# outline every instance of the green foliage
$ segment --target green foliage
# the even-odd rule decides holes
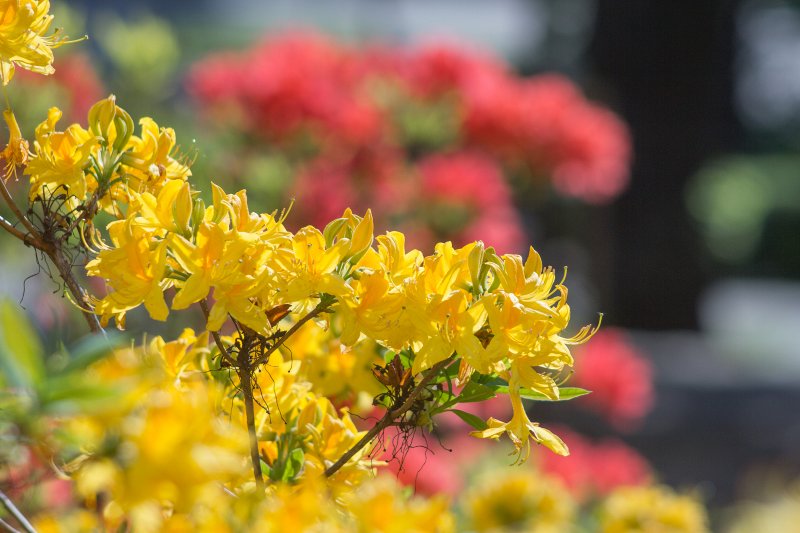
[[[0,303],[0,384],[6,389],[3,393],[3,403],[7,409],[0,410],[0,418],[23,423],[45,415],[66,415],[95,412],[107,409],[120,394],[119,388],[91,378],[86,371],[94,363],[104,358],[125,339],[120,335],[85,336],[71,351],[64,349],[47,360],[36,332],[18,306],[4,299]]]

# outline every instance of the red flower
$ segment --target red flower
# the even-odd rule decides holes
[[[543,471],[561,479],[579,500],[595,496],[604,496],[619,487],[644,485],[652,479],[651,469],[647,461],[637,452],[622,442],[615,439],[609,439],[593,443],[580,435],[563,428],[554,429],[569,446],[570,455],[565,457],[547,453],[538,454],[539,464]]]
[[[582,405],[595,410],[606,416],[608,420],[620,429],[625,429],[641,419],[651,408],[653,401],[652,367],[649,361],[638,352],[621,330],[611,329],[601,329],[588,344],[577,351],[576,356],[574,383],[593,392],[580,400]]]
[[[493,160],[476,152],[457,152],[449,154],[432,155],[422,160],[418,166],[421,179],[420,196],[423,209],[422,216],[429,221],[429,227],[440,233],[433,238],[452,238],[458,245],[480,239],[490,246],[494,246],[501,253],[521,251],[525,244],[525,234],[518,215],[512,203],[510,190],[500,170]]]
[[[627,185],[627,170],[630,158],[630,142],[626,128],[615,115],[586,101],[572,83],[560,76],[545,75],[522,80],[487,76],[467,86],[464,95],[464,135],[473,143],[486,147],[503,158],[524,163],[536,174],[550,175],[556,189],[562,194],[593,203],[603,203],[617,196]]]
[[[481,53],[461,46],[440,43],[428,45],[410,54],[401,74],[414,94],[426,98],[435,98],[452,92],[461,93],[467,88],[486,78],[494,79],[507,76],[506,67],[503,63]]]
[[[316,224],[321,227],[342,214],[349,207],[359,214],[372,207],[378,217],[375,227],[382,228],[391,214],[406,210],[408,198],[413,192],[409,187],[413,184],[401,176],[402,169],[396,153],[388,148],[377,147],[373,150],[360,150],[335,157],[328,155],[318,157],[307,165],[299,172],[291,190],[292,194],[297,200],[296,209],[304,223]]]
[[[380,138],[384,127],[379,109],[359,93],[359,84],[364,73],[358,55],[317,34],[300,32],[292,32],[268,39],[243,54],[224,54],[210,57],[196,65],[189,76],[188,90],[203,103],[222,107],[227,112],[226,105],[235,104],[247,130],[275,141],[296,140],[297,136],[310,133],[316,144],[323,147],[342,144],[360,146],[373,143]]]

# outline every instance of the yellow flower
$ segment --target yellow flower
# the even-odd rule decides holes
[[[220,329],[228,313],[252,329],[259,332],[267,332],[269,328],[266,316],[251,299],[261,290],[261,286],[268,281],[262,275],[264,267],[258,260],[246,261],[249,257],[245,254],[246,249],[254,244],[250,239],[240,238],[241,234],[233,232],[226,232],[222,225],[204,221],[198,228],[195,244],[177,234],[171,241],[172,248],[182,268],[189,276],[173,301],[172,309],[182,309],[207,296],[212,286],[215,287],[214,294],[216,301],[211,310],[207,326],[208,330],[215,331]]]
[[[127,187],[131,190],[140,192],[145,190],[156,193],[164,183],[170,180],[184,180],[192,174],[188,166],[174,158],[174,154],[176,147],[176,135],[172,128],[160,128],[151,117],[143,117],[139,122],[141,129],[141,136],[131,136],[126,148],[127,152],[123,157],[122,162],[127,172]]]
[[[372,398],[381,391],[381,387],[372,374],[372,365],[384,362],[379,356],[375,341],[366,338],[349,347],[345,346],[330,328],[325,329],[313,322],[309,322],[285,342],[286,351],[299,366],[298,375],[312,384],[314,393],[331,398],[353,398],[356,406],[371,407]]]
[[[69,195],[70,201],[77,204],[86,200],[87,194],[96,188],[96,180],[84,172],[92,151],[97,144],[97,139],[79,125],[73,123],[64,132],[56,131],[56,125],[63,113],[57,108],[53,107],[48,112],[48,118],[37,127],[35,133],[34,152],[26,169],[26,174],[30,175],[30,199],[65,193]]]
[[[295,431],[306,438],[303,447],[305,453],[304,476],[323,476],[325,469],[337,460],[358,441],[367,432],[357,430],[346,408],[339,415],[329,399],[309,394],[308,402],[297,417],[297,427]],[[368,448],[363,448],[329,479],[330,487],[338,492],[357,486],[365,480],[373,476],[374,467],[383,464],[370,458]]]
[[[160,336],[153,339],[149,346],[149,351],[156,354],[163,364],[163,368],[167,378],[174,379],[174,384],[180,388],[185,388],[184,382],[194,378],[200,377],[200,373],[208,370],[200,362],[200,355],[208,354],[208,337],[207,333],[197,336],[192,329],[186,328],[176,340],[167,342]]]
[[[386,475],[382,475],[363,484],[344,498],[347,510],[351,513],[354,521],[351,531],[362,533],[445,533],[454,531],[454,518],[449,510],[447,500],[442,496],[425,498],[406,495],[395,478]]]
[[[95,303],[95,312],[100,315],[104,326],[113,315],[119,328],[124,327],[126,312],[143,303],[152,318],[164,321],[169,313],[165,302],[163,292],[170,283],[165,277],[167,252],[166,241],[153,240],[152,233],[130,219],[112,222],[108,228],[114,248],[101,251],[97,258],[86,264],[86,270],[89,275],[104,278],[113,290],[106,296]]]
[[[186,236],[192,231],[190,226],[193,207],[192,191],[190,185],[186,182],[178,180],[169,180],[161,189],[156,196],[148,192],[140,194],[132,193],[129,201],[130,209],[137,211],[149,227],[156,228]]]
[[[0,154],[5,161],[4,175],[0,177],[0,179],[8,180],[12,174],[16,175],[16,167],[27,165],[29,157],[29,144],[27,140],[23,138],[20,129],[13,112],[9,108],[3,112],[4,119],[9,129],[9,142]]]
[[[52,64],[54,59],[52,49],[67,43],[65,39],[58,36],[58,30],[49,36],[45,35],[54,17],[49,14],[50,4],[49,0],[0,0],[0,73],[3,85],[7,85],[13,77],[16,65],[28,70],[47,75],[54,73]]]
[[[84,496],[92,498],[97,491],[104,491],[112,503],[105,509],[122,516],[127,515],[133,531],[171,531],[164,522],[181,514],[191,522],[200,519],[219,503],[219,497],[226,497],[222,489],[226,483],[238,482],[246,472],[246,463],[243,459],[246,448],[246,439],[242,428],[233,425],[217,411],[218,393],[213,382],[206,384],[197,382],[182,390],[171,386],[152,388],[139,397],[137,404],[117,425],[105,428],[106,438],[115,446],[94,450],[76,466],[74,476],[78,490]],[[102,456],[106,449],[110,450],[109,457]]]
[[[576,505],[559,481],[532,470],[519,468],[512,471],[493,469],[491,474],[481,477],[464,499],[469,528],[480,533],[522,532],[529,533],[563,533],[571,530],[576,514]]]
[[[395,285],[402,285],[406,279],[414,277],[418,273],[422,266],[423,262],[423,254],[418,250],[405,251],[405,235],[396,231],[391,231],[383,235],[376,238],[378,245],[378,252],[381,263],[385,266],[387,274],[391,282]]]
[[[301,532],[340,533],[352,532],[351,525],[346,523],[345,515],[335,501],[328,495],[324,479],[304,479],[296,485],[281,483],[271,486],[266,499],[260,507],[256,507],[255,522],[251,527],[238,529],[242,531],[248,530],[269,533]]]
[[[509,383],[509,395],[512,402],[513,414],[510,421],[504,422],[491,418],[487,421],[488,427],[481,431],[472,432],[471,435],[480,438],[497,439],[506,432],[514,445],[518,455],[517,462],[524,462],[530,454],[530,438],[532,437],[534,441],[545,446],[555,453],[564,456],[569,455],[569,450],[565,443],[556,435],[547,429],[529,420],[520,395],[520,377],[517,369],[512,366]]]
[[[603,502],[600,511],[600,533],[707,533],[708,529],[708,519],[704,509],[697,499],[691,496],[677,494],[668,487],[661,486],[627,487],[618,489]]]
[[[302,302],[314,296],[325,293],[339,297],[347,295],[351,292],[336,269],[344,258],[349,246],[349,241],[345,239],[340,239],[330,247],[326,247],[325,239],[319,230],[311,226],[307,226],[298,231],[294,236],[292,242],[294,254],[292,262],[288,267],[290,274],[286,287],[279,296],[279,301],[287,303]]]

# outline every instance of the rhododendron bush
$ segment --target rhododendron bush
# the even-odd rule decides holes
[[[623,128],[611,114],[585,102],[568,82],[555,78],[517,80],[497,64],[444,50],[429,50],[410,58],[379,50],[359,56],[313,39],[289,54],[290,39],[267,44],[247,57],[216,58],[195,73],[193,85],[219,116],[266,140],[287,157],[301,149],[313,155],[297,166],[297,206],[268,212],[251,210],[246,190],[228,191],[213,182],[202,191],[174,130],[149,117],[133,118],[113,96],[98,99],[80,118],[67,120],[56,106],[42,116],[32,139],[23,137],[10,97],[3,115],[8,129],[0,191],[12,218],[0,218],[0,225],[63,284],[64,296],[82,312],[90,335],[49,355],[15,304],[0,304],[0,528],[10,531],[426,531],[569,530],[583,509],[596,530],[619,531],[634,520],[647,532],[666,524],[678,531],[704,531],[705,515],[695,499],[652,484],[648,466],[620,443],[594,446],[574,438],[584,462],[600,456],[629,469],[585,480],[557,473],[544,456],[568,456],[570,443],[529,416],[526,403],[574,399],[589,391],[564,385],[574,365],[572,349],[594,336],[597,326],[572,327],[565,277],[546,265],[532,246],[523,256],[499,251],[491,243],[517,250],[523,241],[504,168],[528,167],[553,178],[556,189],[594,201],[608,199],[622,187],[627,150]],[[482,440],[507,442],[512,456],[477,474],[484,480],[452,497],[438,489],[411,494],[394,475],[426,432],[455,421],[466,423],[451,428],[458,452],[491,453],[473,446]],[[0,0],[0,63],[4,85],[17,83],[16,68],[47,75],[58,72],[51,49],[67,42],[52,31],[48,0]],[[438,147],[415,162],[423,201],[439,206],[444,219],[406,226],[427,239],[458,235],[420,251],[400,231],[375,232],[375,218],[390,222],[410,193],[392,172],[409,172],[400,152]],[[630,390],[597,372],[609,392],[596,405],[625,424],[643,414],[628,404],[643,401],[648,391]],[[126,329],[127,315],[142,307],[152,320],[185,324],[180,335],[165,337]],[[423,130],[417,119],[446,105],[451,130]],[[303,209],[327,219],[291,232],[289,220]],[[625,353],[620,363],[630,375],[645,372]],[[481,410],[491,402],[505,414]]]
[[[297,217],[320,226],[347,208],[375,210],[378,227],[401,227],[415,243],[428,246],[443,238],[462,245],[479,238],[503,252],[521,252],[527,248],[525,231],[511,192],[528,191],[527,197],[542,202],[550,196],[548,192],[590,203],[606,203],[626,188],[630,148],[627,129],[613,113],[587,101],[568,79],[554,75],[519,77],[499,60],[454,45],[431,45],[415,50],[382,46],[351,48],[313,33],[293,32],[270,38],[245,51],[211,56],[195,65],[186,86],[214,130],[236,133],[252,155],[252,162],[223,152],[216,165],[258,187],[263,175],[288,174],[282,198],[297,197]]]

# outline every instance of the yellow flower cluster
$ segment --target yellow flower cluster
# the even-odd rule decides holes
[[[186,329],[177,340],[167,342],[157,336],[146,348],[117,350],[112,357],[89,369],[96,382],[114,382],[126,391],[110,405],[89,415],[72,419],[64,424],[64,432],[80,445],[80,455],[66,466],[80,494],[92,502],[99,492],[109,499],[102,511],[106,527],[116,529],[127,519],[136,531],[171,531],[180,523],[192,530],[218,531],[231,509],[218,503],[227,500],[233,509],[235,500],[253,498],[250,507],[259,506],[248,471],[243,409],[235,374],[228,379],[226,370],[209,372],[212,359],[208,336]],[[282,361],[279,353],[267,373],[259,374],[257,401],[264,407],[257,420],[260,454],[271,479],[285,488],[272,488],[273,498],[289,497],[292,482],[318,486],[314,493],[329,493],[331,513],[338,521],[348,508],[333,503],[372,478],[377,464],[360,453],[326,482],[322,472],[362,436],[345,409],[338,413],[327,399],[314,394],[307,383],[297,379],[291,363]],[[264,508],[258,523],[280,523],[282,519]]]
[[[286,352],[290,354],[293,362],[299,366],[297,373],[299,378],[310,383],[314,394],[349,402],[353,405],[354,412],[363,413],[371,408],[373,398],[384,390],[381,385],[375,378],[372,371],[374,365],[383,365],[384,361],[379,355],[379,347],[373,339],[363,338],[351,346],[345,346],[334,332],[334,328],[327,328],[313,322],[302,328],[285,342]]]
[[[134,135],[134,123],[129,114],[117,106],[113,95],[94,105],[88,113],[88,129],[75,122],[61,131],[56,128],[62,114],[58,108],[51,108],[45,121],[36,128],[33,154],[30,158],[26,172],[30,177],[30,200],[45,199],[60,195],[65,195],[68,208],[73,208],[91,201],[120,217],[120,206],[134,200],[132,195],[159,192],[167,181],[184,181],[191,173],[187,166],[172,157],[176,143],[175,132],[170,128],[159,128],[151,118],[143,118],[140,122],[141,135]]]
[[[286,214],[250,212],[245,190],[232,194],[213,184],[209,204],[189,182],[189,165],[176,155],[176,133],[142,117],[138,136],[131,116],[111,96],[90,108],[86,123],[59,127],[62,111],[53,107],[36,130],[32,152],[10,109],[3,112],[11,137],[2,154],[8,165],[5,178],[22,165],[30,179],[30,213],[40,214],[41,233],[22,215],[31,242],[53,259],[79,230],[81,250],[92,255],[85,272],[106,281],[107,294],[79,302],[91,305],[104,327],[112,319],[123,329],[127,313],[142,305],[156,321],[198,303],[208,318],[203,333],[185,329],[176,340],[152,339],[145,347],[120,349],[98,363],[78,362],[83,380],[76,386],[67,382],[73,374],[54,375],[55,390],[14,390],[25,401],[41,395],[60,408],[49,418],[63,442],[64,468],[87,507],[59,517],[43,514],[34,521],[40,531],[200,531],[452,532],[456,523],[445,498],[414,499],[390,477],[376,477],[370,450],[380,430],[393,425],[405,431],[458,404],[508,392],[513,410],[510,421],[482,420],[461,411],[483,439],[508,435],[521,461],[528,457],[531,439],[564,456],[569,451],[560,438],[528,418],[522,397],[560,398],[559,381],[573,363],[569,345],[586,341],[596,330],[588,325],[571,337],[564,334],[570,319],[566,288],[532,247],[527,256],[501,255],[478,241],[459,248],[441,242],[430,255],[407,249],[402,232],[375,236],[371,211],[359,216],[347,210],[322,230],[309,226],[292,233],[283,224]],[[520,530],[538,532],[568,530],[575,519],[575,504],[556,481],[519,471],[483,482],[466,497],[466,518],[472,531]],[[706,517],[695,500],[655,487],[620,490],[605,501],[598,516],[601,531],[705,531]],[[52,19],[48,0],[0,0],[0,75],[5,86],[17,66],[47,75],[53,72],[53,49],[67,42],[56,33],[46,35]],[[386,415],[369,431],[360,431],[339,401],[386,406]],[[101,232],[92,223],[101,209],[113,220]],[[92,409],[70,404],[72,396],[85,403],[88,395]]]
[[[42,74],[48,75],[54,72],[52,64],[54,59],[52,49],[65,44],[65,40],[58,36],[58,30],[50,35],[45,35],[54,17],[49,14],[50,6],[49,0],[0,0],[0,73],[3,85],[7,85],[13,77],[16,66]]]
[[[570,495],[558,480],[528,469],[522,469],[511,472],[494,470],[485,474],[464,497],[465,516],[469,530],[479,532],[507,532],[516,531],[532,533],[553,533],[570,531],[577,515],[577,506]]]
[[[103,412],[70,420],[64,428],[81,447],[81,454],[67,466],[79,494],[92,502],[99,493],[108,498],[102,509],[106,527],[116,529],[126,520],[136,531],[169,530],[163,525],[174,517],[197,521],[223,498],[229,498],[225,486],[240,486],[248,472],[246,462],[246,435],[243,427],[232,423],[219,408],[224,399],[222,387],[204,379],[185,380],[177,387],[151,351],[126,349],[119,352],[92,370],[101,379],[130,385],[125,398],[118,398]],[[168,362],[176,346],[161,349],[163,361]]]
[[[660,533],[707,533],[708,529],[708,518],[704,508],[696,498],[688,495],[681,495],[664,486],[645,486],[618,489],[604,501],[600,511],[600,523],[599,532],[604,533],[631,533],[635,532]]]
[[[572,338],[562,335],[570,319],[566,289],[531,247],[528,257],[500,255],[479,241],[457,249],[450,242],[438,244],[431,256],[406,248],[404,235],[397,231],[375,236],[371,211],[359,216],[348,210],[322,230],[309,226],[292,233],[283,224],[286,214],[250,212],[245,190],[230,194],[215,184],[206,202],[188,181],[189,166],[176,155],[176,134],[145,116],[136,135],[133,118],[111,96],[90,108],[86,123],[60,127],[61,111],[53,107],[37,129],[31,153],[9,110],[5,117],[13,133],[5,158],[14,166],[23,165],[30,180],[29,200],[67,243],[77,229],[84,250],[93,256],[85,272],[106,281],[107,294],[87,299],[104,327],[112,319],[123,329],[128,312],[142,305],[153,319],[165,320],[170,313],[200,303],[207,316],[206,333],[185,330],[177,340],[154,339],[146,349],[121,351],[98,372],[130,389],[113,410],[74,422],[85,448],[72,465],[79,490],[88,497],[100,491],[113,495],[105,510],[107,522],[130,520],[135,529],[159,529],[167,523],[199,528],[214,499],[233,489],[244,495],[242,434],[232,429],[247,427],[256,488],[264,474],[274,483],[268,490],[279,500],[288,483],[321,483],[336,501],[345,501],[374,473],[366,435],[355,427],[347,409],[335,409],[332,398],[380,404],[389,409],[384,424],[429,424],[431,415],[458,404],[461,387],[509,392],[513,409],[512,420],[480,422],[474,436],[495,439],[507,433],[524,461],[532,439],[563,455],[569,452],[561,439],[528,419],[521,398],[532,393],[558,400],[560,377],[573,362],[567,345],[585,341],[594,331],[588,326]],[[12,77],[14,64],[43,73],[52,72],[52,49],[64,41],[45,34],[51,20],[47,0],[0,1],[0,58],[4,84]],[[423,506],[401,509],[388,504],[393,489],[377,485],[357,498],[374,499],[373,514],[358,518],[368,524],[406,514],[443,530]],[[103,232],[93,226],[94,216],[102,210],[112,218]],[[220,336],[227,323],[237,330],[233,336]]]
[[[409,497],[395,479],[387,476],[380,476],[364,484],[337,501],[328,494],[323,486],[313,482],[304,482],[295,487],[279,486],[267,499],[265,504],[266,510],[253,530],[266,532],[313,531],[336,533],[449,533],[454,531],[454,519],[449,510],[448,502],[442,497],[427,498]]]
[[[34,154],[27,169],[33,199],[61,189],[76,203],[96,202],[118,218],[107,226],[109,240],[86,267],[89,275],[104,278],[110,290],[94,307],[105,325],[113,317],[122,328],[128,311],[143,304],[153,319],[165,320],[169,313],[214,296],[206,328],[218,332],[229,318],[268,339],[280,330],[270,319],[277,309],[286,309],[295,319],[317,307],[329,312],[328,321],[337,327],[341,344],[346,351],[367,340],[388,350],[410,354],[412,374],[417,374],[454,356],[460,358],[459,381],[466,382],[474,372],[506,379],[515,414],[508,423],[491,419],[476,436],[494,439],[507,432],[523,459],[528,455],[530,437],[561,455],[569,452],[558,437],[529,420],[522,405],[521,390],[528,389],[558,400],[557,376],[573,362],[567,345],[585,341],[594,331],[587,326],[571,339],[561,336],[571,317],[565,288],[532,248],[526,260],[517,255],[499,255],[479,241],[457,249],[450,242],[438,244],[428,257],[418,250],[406,250],[404,235],[396,231],[374,237],[371,212],[359,217],[348,210],[322,231],[310,226],[293,233],[284,228],[282,216],[250,212],[245,190],[230,195],[214,184],[211,205],[207,206],[186,180],[191,172],[172,155],[176,142],[173,130],[159,129],[150,118],[141,119],[142,136],[132,136],[132,118],[109,98],[91,108],[88,129],[74,123],[63,132],[55,130],[60,112],[55,108],[37,130]],[[163,296],[168,289],[176,290],[170,307]]]
[[[708,515],[697,497],[690,494],[680,494],[663,485],[622,486],[586,505],[581,506],[557,479],[535,468],[520,468],[513,471],[500,469],[491,463],[473,481],[459,503],[462,518],[461,531],[495,532],[561,533],[582,531],[604,533],[708,533]],[[751,531],[762,531],[757,528]]]

